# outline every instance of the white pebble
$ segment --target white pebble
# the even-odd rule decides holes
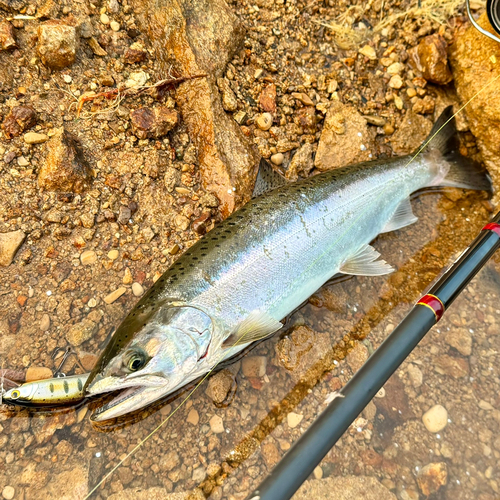
[[[447,410],[443,406],[438,404],[429,409],[423,416],[422,420],[425,426],[429,432],[436,433],[444,429],[448,422],[448,415]]]
[[[108,15],[104,13],[102,13],[100,17],[100,22],[105,25],[108,25],[110,22]]]
[[[270,161],[276,165],[280,165],[283,163],[284,159],[284,155],[281,153],[277,153],[273,155],[272,155],[270,159],[272,160]]]
[[[217,415],[214,415],[210,420],[209,422],[211,430],[216,434],[222,433],[224,432],[224,428],[223,421],[221,417]]]
[[[298,426],[301,422],[303,419],[303,415],[297,414],[293,412],[290,412],[287,416],[287,422],[290,428],[294,428]]]
[[[144,293],[144,289],[140,283],[136,282],[135,281],[132,285],[132,291],[134,295],[134,296],[138,297],[142,295]]]
[[[66,82],[64,83],[68,83],[68,84],[72,82],[72,77],[69,75],[65,74],[64,76],[63,74],[63,80]]]
[[[6,486],[5,486],[2,492],[2,494],[3,498],[7,500],[11,500],[13,499],[15,494],[15,490],[12,486],[8,485]]]
[[[119,23],[115,21],[111,21],[110,24],[111,29],[116,32],[118,32],[120,29],[120,25]]]
[[[271,114],[269,113],[262,113],[257,117],[256,121],[256,125],[262,130],[266,131],[270,129],[272,125],[273,119]]]

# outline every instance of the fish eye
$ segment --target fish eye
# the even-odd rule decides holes
[[[16,399],[20,397],[20,392],[19,390],[15,390],[13,391],[12,391],[10,396],[11,396],[12,399]]]
[[[126,365],[128,369],[133,372],[137,371],[144,367],[147,361],[147,355],[142,351],[133,351],[128,358]]]

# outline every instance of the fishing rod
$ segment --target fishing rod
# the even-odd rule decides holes
[[[308,477],[326,454],[336,443],[356,418],[427,333],[440,319],[449,306],[500,246],[500,211],[490,223],[486,224],[473,242],[415,305],[409,313],[343,388],[339,397],[334,399],[299,439],[256,490],[248,496],[246,500],[288,500]]]

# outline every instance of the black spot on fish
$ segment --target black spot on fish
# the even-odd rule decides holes
[[[67,380],[64,380],[63,383],[64,391],[67,395],[69,392],[69,386]]]
[[[77,383],[78,387],[78,390],[81,391],[82,391],[83,387],[83,385],[81,379],[78,379]]]
[[[50,392],[53,393],[54,391],[54,387],[53,383],[50,383],[49,388]]]

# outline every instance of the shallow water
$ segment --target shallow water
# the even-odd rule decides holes
[[[259,356],[258,365],[266,364],[264,377],[246,378],[241,371],[241,360],[227,368],[235,375],[235,385],[226,405],[215,405],[206,393],[206,380],[183,405],[186,393],[134,424],[128,421],[100,427],[89,420],[88,406],[56,412],[39,412],[3,407],[1,415],[0,487],[14,486],[16,498],[84,498],[142,439],[144,443],[92,494],[90,498],[129,498],[118,493],[123,489],[154,488],[164,497],[167,492],[194,491],[194,498],[243,499],[261,480],[323,408],[327,395],[343,386],[400,320],[434,277],[472,240],[490,215],[481,195],[457,190],[422,195],[412,202],[419,221],[413,226],[379,237],[374,244],[385,259],[399,270],[391,276],[375,278],[357,277],[324,288],[293,316],[287,331],[260,344],[243,359]],[[374,476],[401,498],[417,491],[416,472],[430,462],[447,462],[448,481],[432,498],[497,498],[495,473],[500,459],[500,442],[495,442],[500,419],[498,392],[498,347],[500,330],[497,326],[499,275],[491,262],[466,290],[385,387],[385,396],[376,398],[316,470],[316,477],[344,475]],[[449,423],[440,434],[432,434],[422,425],[421,415],[436,403],[448,409]],[[472,339],[472,350],[459,352],[446,333],[459,330]],[[120,318],[103,308],[103,330],[118,324]],[[172,413],[168,421],[151,438],[146,437]],[[121,312],[122,318],[135,300],[130,299]],[[16,353],[11,353],[9,362],[16,365]],[[64,339],[65,328],[57,330]],[[16,335],[24,335],[22,325]]]

